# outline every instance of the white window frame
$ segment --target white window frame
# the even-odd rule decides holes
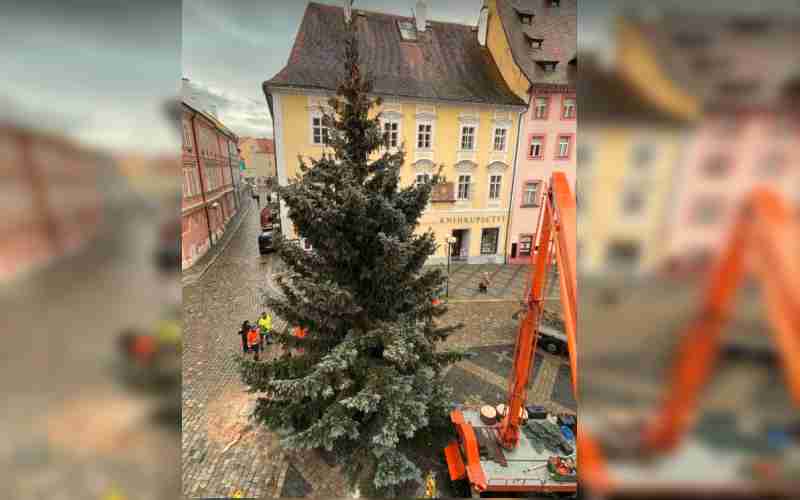
[[[541,135],[533,135],[528,145],[528,157],[534,159],[543,159],[544,150],[545,142],[545,137]],[[540,147],[537,155],[531,154],[534,144],[536,144]]]
[[[488,202],[498,202],[502,199],[502,195],[503,175],[499,173],[489,173],[488,192]],[[497,196],[493,198],[492,195],[492,179],[497,176],[498,180]]]
[[[509,127],[505,126],[494,126],[492,134],[492,152],[501,152],[506,153],[508,150]],[[497,135],[497,131],[504,130],[503,145],[503,149],[496,149]]]
[[[323,113],[320,111],[312,111],[309,118],[310,132],[309,141],[311,145],[318,147],[324,147],[328,146],[330,137],[330,128],[324,125],[323,124]],[[320,136],[321,142],[315,142],[315,136],[314,132],[315,126],[313,121],[318,118],[320,121]]]
[[[469,201],[471,198],[471,185],[472,183],[471,174],[459,174],[457,184],[457,188],[456,199],[459,201]],[[466,178],[466,187],[465,191],[466,196],[462,198],[461,194],[462,178]]]
[[[423,173],[417,173],[415,177],[415,185],[419,186],[422,182],[420,182],[421,177],[422,178],[424,183],[424,180],[430,180],[432,176],[428,173],[421,172]]]
[[[401,137],[402,139],[401,130],[401,122],[399,119],[392,118],[381,120],[381,128],[382,134],[386,135],[386,125],[391,124],[396,125],[396,144],[392,145],[390,143],[389,148],[390,150],[394,150],[398,149],[401,143]]]
[[[565,159],[570,158],[570,149],[572,141],[570,136],[562,135],[557,136],[557,143],[558,153],[556,157],[558,159]],[[563,139],[566,138],[566,149],[565,154],[562,154],[562,145],[565,143],[560,139]]]
[[[463,124],[460,126],[459,145],[459,151],[467,151],[472,152],[477,151],[477,141],[478,129],[477,125],[469,123],[471,124]],[[465,130],[469,128],[473,129],[472,130],[472,147],[468,149],[464,148]]]
[[[415,133],[415,149],[422,151],[432,151],[435,145],[434,141],[435,133],[435,123],[431,120],[419,120],[416,122]],[[424,125],[428,125],[430,128],[429,147],[420,147],[419,145],[420,141],[419,141],[421,133],[419,127]]]
[[[561,118],[567,120],[575,119],[577,110],[577,101],[576,97],[572,96],[564,96],[562,99],[561,114]],[[567,101],[572,100],[572,105],[567,107]],[[567,115],[567,110],[571,110],[571,114]]]
[[[535,95],[534,98],[534,119],[541,120],[548,119],[549,115],[549,109],[551,100],[549,96],[543,95]],[[544,99],[543,111],[542,116],[539,116],[539,99]]]
[[[542,183],[541,181],[535,181],[532,180],[523,182],[522,200],[521,207],[532,207],[539,206],[540,202]],[[526,203],[527,199],[528,188],[529,184],[535,186],[534,195],[533,199],[530,203]]]

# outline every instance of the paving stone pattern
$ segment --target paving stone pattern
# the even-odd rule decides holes
[[[227,497],[239,490],[246,498],[274,496],[279,477],[284,472],[285,462],[276,437],[250,421],[249,416],[253,409],[255,396],[247,393],[239,378],[234,356],[241,354],[241,343],[238,331],[244,319],[255,321],[262,310],[261,294],[270,271],[271,258],[258,255],[257,240],[259,232],[258,210],[251,210],[212,266],[194,283],[184,286],[184,336],[186,342],[183,363],[183,410],[182,414],[183,448],[182,458],[184,495],[194,498]],[[275,327],[283,327],[279,319]]]
[[[257,245],[259,229],[257,211],[251,210],[214,262],[200,278],[184,285],[184,332],[186,343],[183,365],[182,474],[184,495],[193,498],[226,497],[238,491],[248,498],[283,496],[302,496],[318,498],[345,497],[351,495],[339,468],[331,466],[318,451],[288,453],[281,450],[276,436],[250,420],[256,396],[246,393],[235,366],[235,356],[242,352],[238,330],[245,319],[255,320],[263,308],[261,304],[264,293],[278,293],[270,276],[285,269],[275,255],[259,256]],[[451,298],[460,299],[450,305],[442,323],[465,322],[465,327],[446,340],[449,346],[477,350],[478,359],[461,363],[448,374],[456,392],[456,401],[463,401],[476,394],[485,399],[503,399],[518,325],[512,316],[525,292],[528,273],[527,266],[465,265],[451,266]],[[528,398],[555,411],[565,411],[561,405],[549,401],[559,368],[566,359],[539,352],[534,380]],[[493,281],[488,296],[477,294],[477,282],[484,271],[491,272]],[[284,326],[276,318],[276,327]],[[267,355],[277,354],[268,350]]]

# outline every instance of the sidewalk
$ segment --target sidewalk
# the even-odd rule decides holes
[[[465,302],[483,302],[516,301],[523,300],[527,287],[530,267],[527,265],[477,264],[451,263],[450,268],[448,301],[452,303]],[[479,282],[484,273],[488,273],[490,277],[490,285],[486,294],[479,293],[478,286]],[[448,266],[440,265],[438,266],[446,275]]]
[[[242,222],[249,214],[253,204],[251,196],[244,196],[242,199],[243,209],[240,209],[230,222],[222,237],[222,241],[216,242],[214,246],[191,267],[182,271],[181,276],[181,283],[183,287],[197,282],[214,263],[219,256],[227,247],[233,237],[237,232]]]
[[[451,263],[450,270],[448,303],[471,302],[493,302],[520,301],[524,300],[528,284],[530,267],[526,265],[512,265],[486,264],[480,265],[459,263],[455,264]],[[267,276],[267,286],[272,293],[278,293],[277,287],[274,282],[274,277],[288,269],[275,253],[271,257],[271,267]],[[489,272],[491,284],[486,294],[478,292],[478,284],[484,272]],[[429,267],[439,267],[445,275],[448,268],[443,265]]]

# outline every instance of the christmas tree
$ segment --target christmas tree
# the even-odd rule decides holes
[[[274,338],[288,353],[262,363],[241,359],[242,378],[252,391],[260,393],[254,417],[282,435],[282,444],[289,449],[326,449],[353,478],[366,472],[377,489],[385,491],[409,480],[422,480],[420,471],[399,448],[400,443],[428,426],[445,423],[452,403],[450,390],[443,383],[442,368],[461,359],[463,353],[436,349],[440,342],[462,325],[439,327],[434,320],[446,312],[446,306],[432,300],[446,279],[439,269],[422,268],[427,258],[437,250],[433,233],[415,234],[416,225],[430,198],[432,181],[404,187],[399,186],[405,151],[389,152],[388,139],[381,133],[379,115],[370,118],[370,109],[381,105],[380,99],[370,97],[371,80],[360,71],[357,37],[352,29],[345,45],[345,75],[325,117],[329,152],[320,159],[300,160],[301,176],[278,190],[298,234],[312,246],[310,252],[277,234],[275,242],[277,253],[290,270],[277,281],[283,297],[266,297],[265,304],[288,323],[287,331],[275,333]],[[308,332],[303,337],[291,335],[296,326]]]

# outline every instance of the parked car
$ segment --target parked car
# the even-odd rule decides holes
[[[270,230],[264,230],[260,235],[258,239],[259,253],[263,255],[274,251],[273,238],[273,232]]]
[[[539,330],[540,336],[537,344],[547,352],[555,355],[564,354],[568,354],[568,343],[566,334],[557,329],[547,325],[540,325]]]
[[[180,272],[181,268],[181,234],[182,228],[180,219],[176,219],[163,224],[159,229],[159,239],[158,246],[155,257],[156,265],[159,270],[166,273],[175,272]]]

